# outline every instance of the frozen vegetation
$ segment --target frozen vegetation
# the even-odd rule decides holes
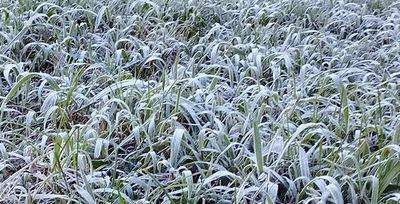
[[[242,0],[112,0],[47,0],[0,0],[0,203],[205,203],[336,203],[399,203],[400,194],[400,2],[392,0],[274,0],[270,1]]]

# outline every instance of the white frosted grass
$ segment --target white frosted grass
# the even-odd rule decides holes
[[[342,203],[397,203],[399,199],[400,106],[399,3],[393,0],[341,1],[317,1],[305,0],[283,1],[170,1],[148,0],[80,1],[76,3],[34,0],[0,2],[0,202],[29,203],[79,202],[84,203]]]

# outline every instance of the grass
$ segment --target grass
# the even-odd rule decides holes
[[[399,42],[400,4],[395,0],[335,1],[288,0],[284,1],[178,1],[100,0],[60,1],[21,0],[0,2],[0,203],[389,203],[398,203],[400,199],[400,63]]]

